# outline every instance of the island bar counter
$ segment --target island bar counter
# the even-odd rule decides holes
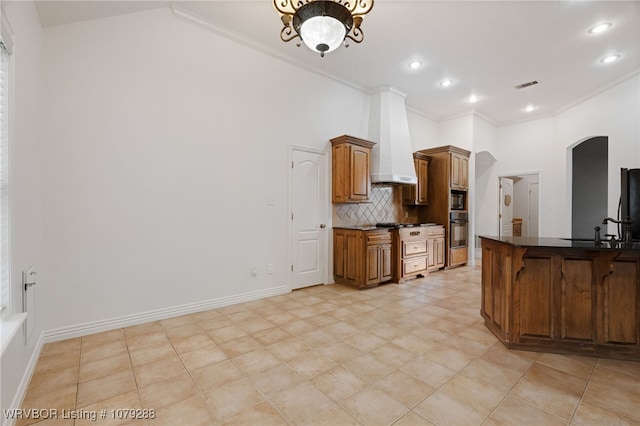
[[[482,237],[482,289],[481,312],[487,326],[507,348],[568,354],[573,354],[640,361],[640,243],[634,243],[632,247],[612,247],[606,242],[598,246],[594,242],[576,241],[551,238],[501,237]]]

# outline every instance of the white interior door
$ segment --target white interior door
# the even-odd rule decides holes
[[[529,197],[528,226],[528,237],[538,237],[538,226],[539,218],[538,214],[539,208],[539,183],[530,183],[529,190]]]
[[[513,236],[513,231],[512,221],[513,217],[513,180],[508,178],[500,178],[500,207],[499,216],[500,224],[499,228],[500,232],[500,236]]]
[[[291,176],[292,196],[291,207],[292,250],[291,287],[295,289],[324,283],[326,275],[326,241],[327,237],[326,220],[326,206],[327,202],[325,184],[325,153],[307,151],[302,149],[292,148],[292,172]]]

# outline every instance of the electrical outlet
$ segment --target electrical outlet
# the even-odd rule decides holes
[[[251,269],[251,274],[255,276],[257,276],[259,272],[259,270],[257,266],[252,266]]]
[[[270,263],[271,264],[267,264],[267,273],[269,274],[273,274],[274,272],[274,265]]]

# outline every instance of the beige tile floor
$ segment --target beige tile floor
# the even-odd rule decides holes
[[[75,419],[75,425],[125,424],[130,425],[392,425],[615,425],[640,424],[640,363],[506,350],[484,326],[479,314],[480,267],[467,267],[441,272],[400,285],[390,284],[362,291],[338,285],[318,286],[283,295],[44,345],[22,408],[55,408],[78,414],[107,410],[106,419]],[[114,418],[111,409],[151,409],[155,414],[154,420],[129,420]],[[43,420],[39,425],[74,425],[74,419]],[[18,425],[31,423],[22,419]]]

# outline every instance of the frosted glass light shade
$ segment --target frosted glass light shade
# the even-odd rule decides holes
[[[330,52],[336,49],[343,41],[346,35],[346,27],[338,20],[328,16],[316,16],[305,21],[300,28],[300,35],[305,44],[312,50],[322,53]]]

